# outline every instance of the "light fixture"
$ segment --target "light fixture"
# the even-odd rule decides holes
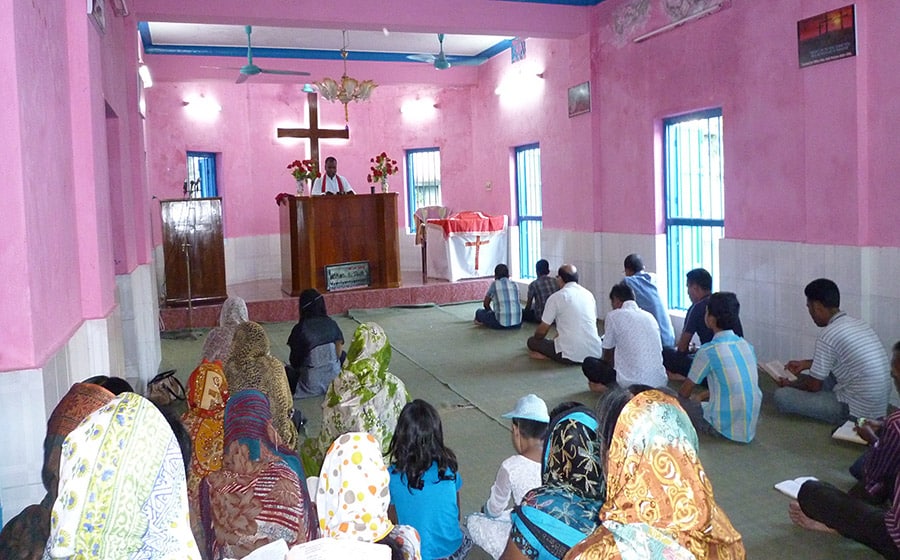
[[[699,19],[717,12],[726,7],[727,1],[723,1],[715,4],[709,7],[659,28],[632,39],[634,43],[639,43],[665,32],[678,27],[692,21]]]
[[[343,45],[340,53],[343,60],[343,73],[340,82],[328,77],[324,78],[315,84],[323,98],[329,101],[343,103],[345,112],[345,122],[349,124],[348,106],[350,102],[366,101],[378,84],[371,80],[360,81],[347,75],[347,58],[348,54],[347,47],[347,31],[343,29]]]
[[[434,99],[428,97],[424,98],[417,97],[403,102],[399,110],[403,114],[404,118],[413,121],[423,121],[433,117],[436,113],[438,107]]]
[[[182,104],[191,116],[199,120],[209,121],[214,119],[223,108],[215,100],[206,97],[202,94],[198,95],[192,95],[185,98]]]
[[[138,68],[138,73],[141,79],[144,88],[148,88],[152,87],[153,81],[147,64],[141,63]]]
[[[316,91],[312,84],[307,83],[303,85],[302,91],[306,93],[315,93]]]

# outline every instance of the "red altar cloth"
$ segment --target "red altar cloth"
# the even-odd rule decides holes
[[[445,239],[454,233],[493,232],[499,232],[504,230],[506,226],[506,216],[502,215],[496,216],[489,216],[477,211],[465,211],[454,214],[447,218],[443,219],[429,219],[427,223],[432,224],[440,225],[443,230]]]

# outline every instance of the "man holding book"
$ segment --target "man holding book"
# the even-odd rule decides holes
[[[809,283],[805,289],[808,311],[814,323],[822,328],[817,339],[813,359],[789,361],[786,365],[787,370],[798,376],[797,381],[779,380],[780,388],[774,392],[775,403],[780,412],[800,415],[837,425],[851,418],[881,418],[886,414],[890,390],[890,368],[884,347],[873,329],[861,320],[850,317],[840,309],[840,293],[837,285],[829,279],[821,278]]]

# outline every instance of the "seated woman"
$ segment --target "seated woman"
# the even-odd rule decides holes
[[[50,536],[43,558],[162,558],[201,559],[189,525],[185,465],[179,444],[168,422],[153,403],[135,393],[123,393],[90,415],[66,438],[61,454],[59,494],[53,507]],[[84,499],[88,490],[92,499]]]
[[[65,439],[79,424],[84,418],[112,400],[114,396],[111,392],[98,384],[84,382],[74,384],[53,410],[47,424],[47,432],[43,443],[44,459],[41,476],[47,494],[40,504],[30,505],[7,523],[0,534],[0,558],[22,560],[41,560],[50,532],[50,514],[58,492],[60,456]]]
[[[218,361],[225,363],[230,355],[234,333],[239,325],[249,320],[247,305],[241,297],[231,296],[223,303],[220,313],[219,326],[212,329],[208,334],[203,346],[201,358],[210,361]]]
[[[323,395],[334,378],[339,374],[343,357],[343,334],[335,321],[328,316],[324,298],[316,289],[306,289],[299,296],[299,322],[293,327],[287,342],[290,349],[290,363],[286,368],[292,394],[297,398],[304,398]]]
[[[318,438],[309,438],[304,442],[301,454],[306,472],[319,472],[326,450],[337,437],[348,432],[362,431],[372,434],[383,450],[387,449],[401,411],[410,398],[402,381],[387,370],[391,357],[391,347],[383,329],[375,323],[363,323],[357,329],[349,347],[346,365],[329,387],[322,405],[323,413],[322,429]]]
[[[689,418],[673,396],[655,389],[638,393],[621,408],[609,446],[604,446],[607,469],[607,496],[599,517],[601,524],[588,538],[572,548],[567,558],[581,560],[632,558],[654,558],[741,559],[745,557],[741,536],[731,524],[727,516],[715,502],[711,483],[699,461],[697,436]]]
[[[222,466],[224,441],[224,421],[225,407],[229,396],[227,382],[221,366],[218,362],[209,362],[204,360],[191,374],[188,380],[187,398],[188,410],[181,416],[181,421],[188,433],[193,444],[187,483],[192,529],[202,550],[205,546],[199,510],[199,488],[201,480],[211,472],[220,470]]]
[[[293,408],[293,400],[284,371],[284,364],[270,353],[270,342],[263,327],[256,322],[244,322],[235,331],[231,355],[224,365],[224,370],[229,390],[233,393],[247,389],[258,390],[267,396],[271,407],[272,422],[277,432],[279,444],[296,451],[298,443],[298,431],[292,422]]]
[[[528,492],[511,514],[512,528],[501,560],[541,559],[562,558],[570,548],[591,533],[599,523],[598,515],[605,497],[605,480],[599,451],[598,424],[597,418],[591,410],[576,403],[567,403],[564,410],[554,409],[550,422],[542,462],[542,486]]]
[[[207,559],[242,558],[259,547],[282,538],[290,546],[318,538],[316,523],[311,517],[312,509],[303,472],[296,454],[276,444],[269,403],[265,395],[257,390],[245,390],[233,394],[226,403],[224,433],[224,453],[222,469],[211,473],[200,483],[200,507],[205,536]]]
[[[394,525],[387,516],[390,503],[389,485],[390,477],[382,457],[381,448],[373,436],[364,432],[350,432],[337,438],[326,453],[318,483],[315,499],[322,536],[340,539],[351,539],[388,545],[392,551],[392,560],[420,560],[420,536],[414,528],[406,525]]]

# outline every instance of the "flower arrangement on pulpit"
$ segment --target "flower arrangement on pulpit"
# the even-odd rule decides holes
[[[317,166],[317,162],[308,158],[307,160],[295,160],[287,166],[297,183],[297,196],[305,196],[306,192],[306,182],[320,177]]]
[[[377,182],[381,184],[382,192],[387,193],[389,189],[388,182],[388,177],[399,172],[399,168],[396,160],[391,159],[384,151],[382,153],[370,159],[370,163],[374,164],[370,167],[371,173],[366,176],[369,183]]]

